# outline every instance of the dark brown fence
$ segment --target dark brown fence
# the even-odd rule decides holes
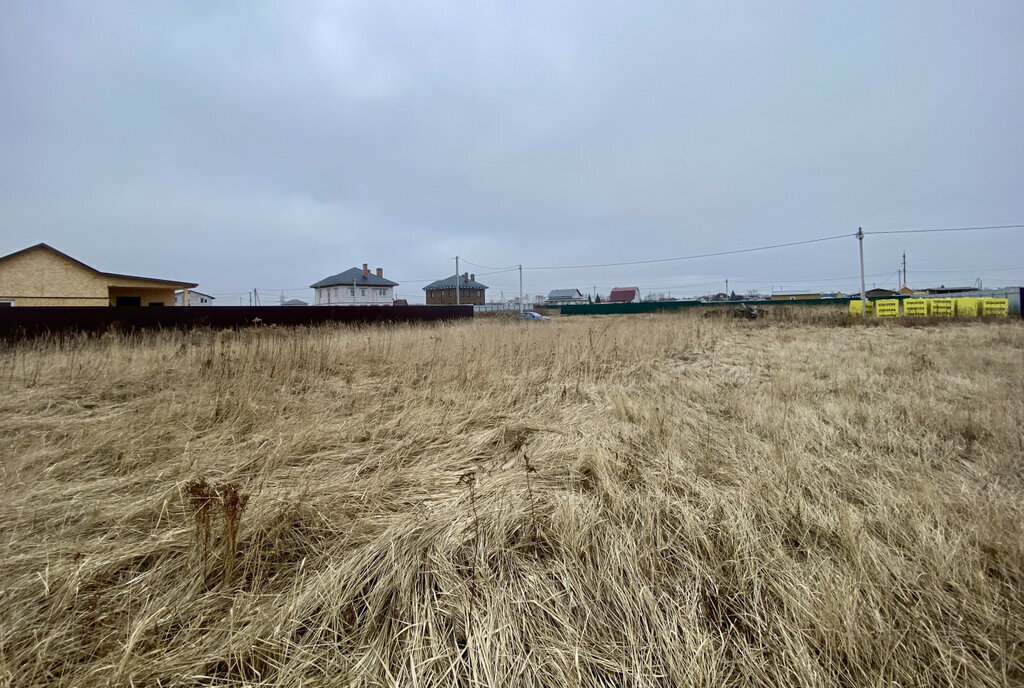
[[[227,329],[264,325],[301,326],[331,323],[365,324],[372,323],[422,322],[473,318],[473,309],[471,305],[452,306],[280,306],[148,307],[16,307],[0,308],[0,338],[13,339],[49,334],[100,333],[111,331],[127,332],[151,329],[181,329],[204,328]]]

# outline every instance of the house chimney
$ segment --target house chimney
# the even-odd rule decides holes
[[[364,279],[368,278],[369,274],[368,265],[367,263],[364,263],[362,267],[362,275]]]
[[[379,267],[376,270],[376,276],[379,278],[383,278],[383,269]]]
[[[475,274],[473,273],[471,273],[469,278],[471,282],[472,281],[475,281]]]

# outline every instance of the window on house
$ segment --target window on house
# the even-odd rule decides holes
[[[366,294],[366,290],[364,289],[360,289],[360,296],[365,296]]]
[[[378,290],[379,295],[382,296],[386,296],[387,293],[385,289],[380,289],[382,290]]]
[[[350,296],[354,296],[354,288],[349,288]]]

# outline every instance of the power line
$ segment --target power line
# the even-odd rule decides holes
[[[869,231],[864,231],[864,235],[891,234],[931,233],[936,232],[953,232],[976,231],[1005,229],[1024,228],[1024,224],[1013,224],[1011,225],[983,226],[969,227],[924,228],[920,229],[885,230]]]
[[[604,263],[554,266],[523,266],[523,270],[558,270],[611,267],[671,262],[748,253],[809,244],[825,242],[848,237],[857,236],[855,232],[832,236],[747,248],[675,257]],[[895,234],[974,231],[1024,228],[1024,224],[962,227],[922,228],[891,230],[864,231],[864,235],[877,234]],[[516,268],[492,268],[474,263],[470,263],[484,269],[503,271]]]
[[[492,272],[481,273],[477,273],[476,276],[485,276],[497,274],[501,274],[515,271],[520,268],[517,266],[510,267],[512,268],[499,269]]]
[[[915,272],[928,273],[943,273],[964,274],[985,273],[1004,272],[1018,270],[1024,270],[1024,267],[1006,267],[1004,268],[976,268],[954,269],[919,269]]]
[[[487,274],[495,274],[498,272],[503,272],[518,269],[519,266],[517,265],[501,268],[481,265],[468,260],[469,259],[462,258],[461,260],[466,263],[475,267],[480,268],[487,270],[496,271],[493,273],[484,273]]]
[[[640,265],[673,262],[742,254],[831,241],[843,238],[858,236],[855,232],[830,236],[740,249],[712,252],[675,257],[603,263],[553,266],[522,266],[522,270],[565,270]],[[981,231],[1024,228],[1024,224],[959,227],[925,228],[866,231],[864,235],[901,234]],[[519,265],[500,268],[487,266],[463,259],[467,264],[490,271],[477,275],[482,277],[510,272],[520,269]],[[307,292],[313,287],[295,287],[297,288],[275,289],[258,288],[264,291],[275,292]],[[992,269],[966,270],[948,271],[958,273],[1008,271],[1018,268],[996,268]],[[396,280],[400,284],[427,284],[436,279]],[[839,281],[847,278],[823,278],[819,280],[784,280],[792,283],[818,281]],[[226,292],[215,296],[243,295],[249,292]],[[752,283],[756,280],[736,280],[737,283]],[[933,270],[919,270],[926,273],[947,271]]]
[[[855,236],[854,234],[843,234],[806,240],[755,247],[668,258],[653,259],[596,264],[591,264],[556,266],[524,266],[523,270],[554,270],[609,267],[646,264],[671,262],[747,253],[794,246],[818,243]]]

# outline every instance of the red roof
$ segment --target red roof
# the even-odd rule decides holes
[[[616,287],[611,290],[609,298],[609,302],[629,302],[639,299],[639,289],[636,287]]]

